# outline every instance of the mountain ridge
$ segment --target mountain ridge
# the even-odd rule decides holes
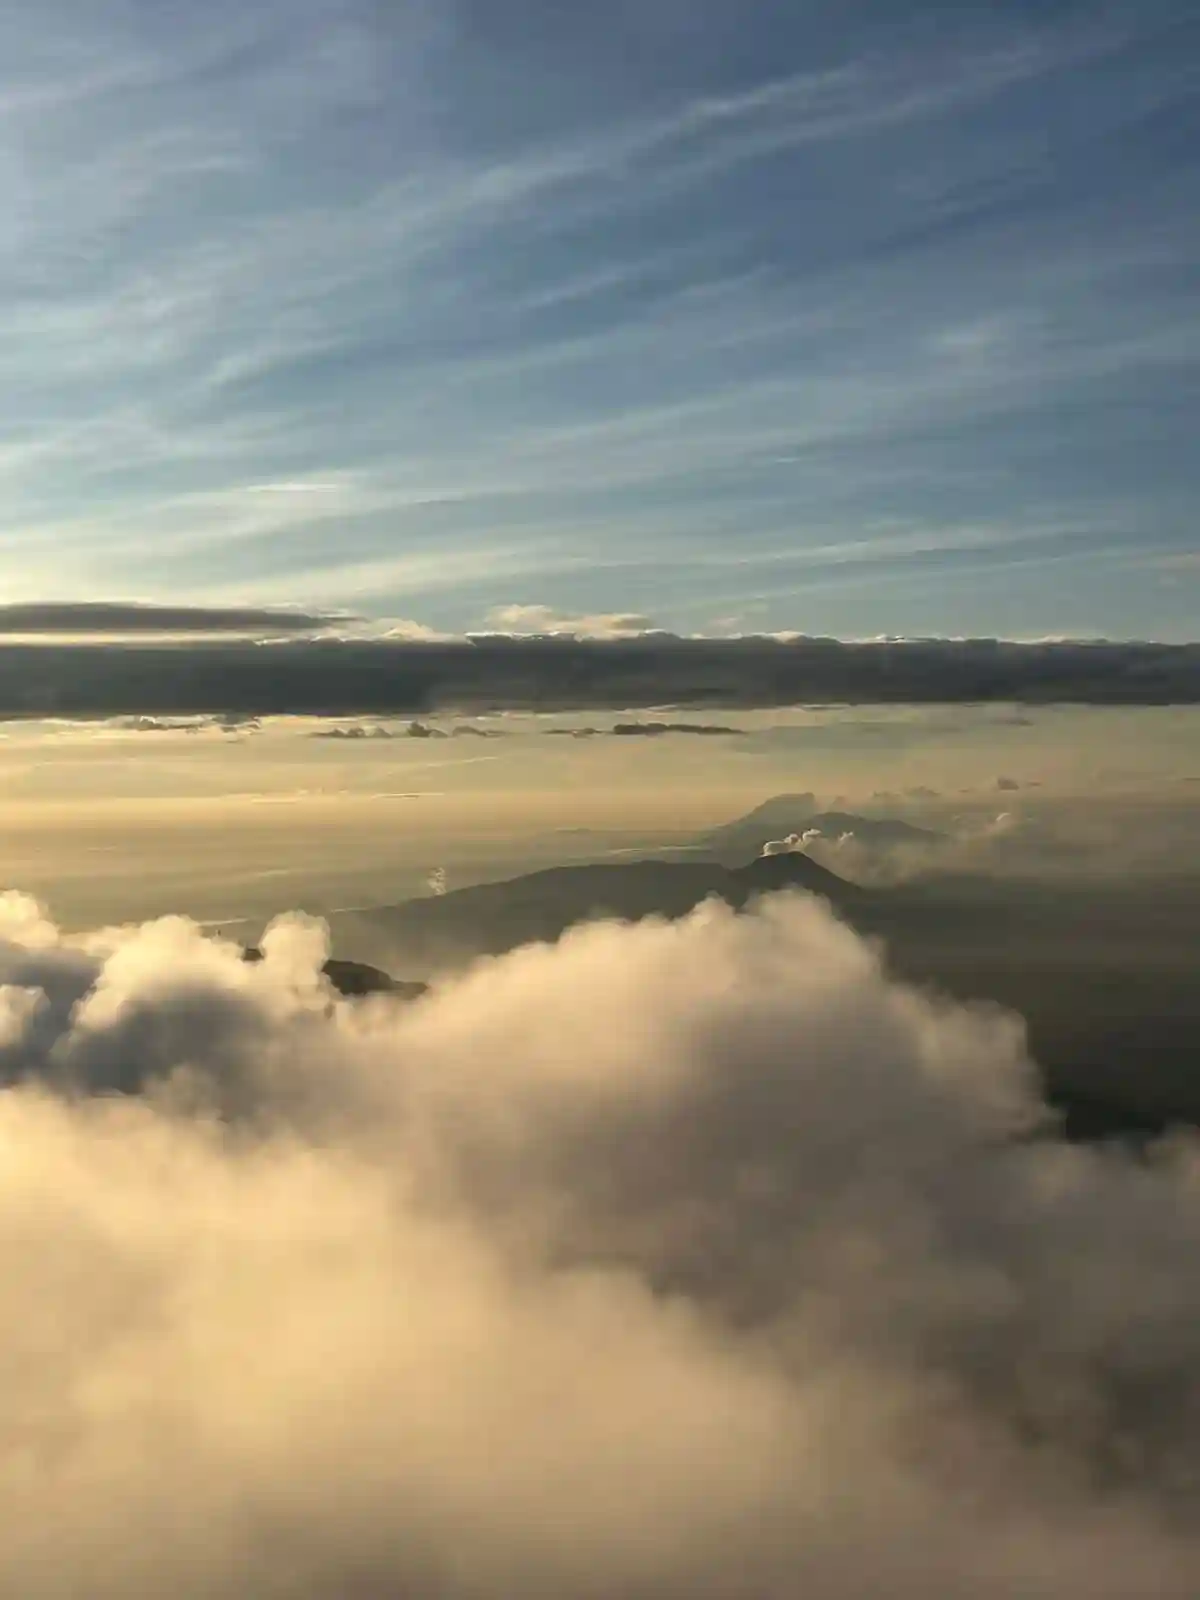
[[[758,895],[784,888],[802,889],[828,900],[841,914],[848,914],[872,895],[799,851],[758,858],[731,869],[712,859],[670,860],[656,859],[557,866],[512,878],[343,914],[333,921],[358,939],[393,952],[397,963],[429,976],[481,955],[498,955],[523,943],[556,941],[571,925],[607,917],[635,921],[650,916],[679,918],[713,896],[740,910]]]

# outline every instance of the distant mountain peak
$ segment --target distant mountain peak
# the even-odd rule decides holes
[[[763,891],[797,887],[838,901],[853,897],[858,887],[823,865],[800,849],[769,855],[759,855],[745,865],[731,869],[730,876],[751,884]]]
[[[941,836],[934,831],[895,817],[818,810],[816,797],[808,792],[777,795],[738,818],[703,836],[698,842],[725,865],[736,869],[750,853],[760,851],[769,841],[800,837],[811,831],[835,841],[844,834],[853,834],[861,844],[886,849],[895,846],[930,844]]]

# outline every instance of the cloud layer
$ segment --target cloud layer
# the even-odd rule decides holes
[[[115,602],[47,602],[0,606],[0,635],[64,635],[293,634],[308,633],[349,620],[343,615],[306,612],[293,609],[228,606],[179,606]]]
[[[276,923],[253,967],[178,919],[67,943],[31,901],[6,898],[0,947],[0,1263],[7,1299],[0,1339],[0,1588],[31,1600],[429,1595],[720,1600],[739,1594],[836,1600],[883,1591],[903,1597],[1192,1597],[1200,1580],[1196,1479],[1200,1210],[1190,1149],[1148,1167],[1010,1137],[1038,1116],[1019,1024],[998,1012],[960,1010],[895,985],[866,946],[815,901],[777,896],[746,917],[708,906],[680,924],[596,925],[481,967],[414,1006],[333,1004],[316,977],[325,935],[299,917]]]
[[[668,705],[764,707],[802,703],[905,703],[1009,701],[1142,705],[1200,702],[1200,646],[1111,641],[1024,643],[993,640],[922,639],[854,643],[802,636],[713,639],[658,635],[621,639],[481,635],[459,641],[315,639],[160,646],[0,644],[0,714],[170,715],[307,713],[321,715],[417,714],[436,710],[641,708]]]

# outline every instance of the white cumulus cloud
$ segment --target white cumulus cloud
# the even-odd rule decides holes
[[[490,628],[516,635],[550,636],[559,635],[592,639],[615,639],[658,631],[652,619],[639,613],[601,613],[584,615],[559,612],[548,606],[535,604],[510,604],[494,608],[488,614],[487,621]]]
[[[1200,1360],[1200,1201],[1189,1149],[1143,1166],[1013,1137],[1039,1114],[1020,1022],[997,1011],[964,1009],[895,984],[874,951],[812,899],[776,895],[745,916],[707,905],[681,923],[597,924],[484,964],[414,1004],[336,1002],[316,976],[327,946],[321,925],[289,917],[270,930],[257,965],[179,919],[68,941],[24,898],[0,904],[0,1275],[0,1591],[32,1600],[398,1597],[677,1600],[790,1597],[1190,1597],[1200,1585],[1196,1363]]]

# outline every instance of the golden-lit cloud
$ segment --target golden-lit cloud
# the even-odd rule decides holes
[[[1014,1137],[1039,1116],[1019,1023],[998,1012],[965,1010],[896,985],[877,955],[814,900],[782,896],[744,917],[707,906],[680,924],[596,925],[479,967],[415,1004],[334,1002],[315,975],[326,949],[321,926],[294,916],[275,925],[255,966],[179,919],[68,941],[23,897],[0,903],[0,1261],[7,1307],[0,1333],[0,1588],[26,1600],[368,1596],[721,1597],[978,1596],[1191,1597],[1200,1579],[1195,1487],[1200,1217],[1190,1150],[1146,1167]]]

